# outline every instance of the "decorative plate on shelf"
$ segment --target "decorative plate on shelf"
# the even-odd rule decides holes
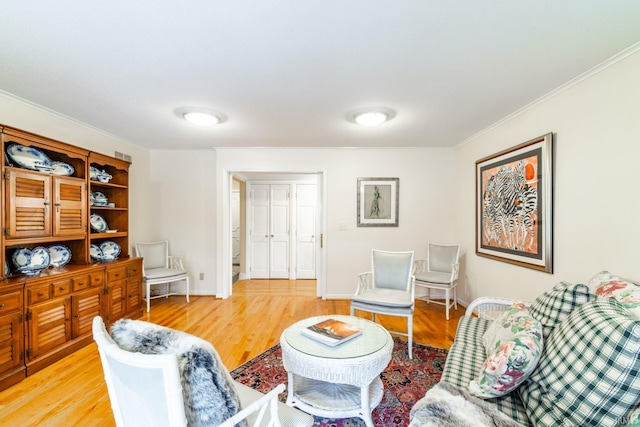
[[[71,259],[72,254],[70,249],[62,244],[57,244],[49,247],[50,259],[50,266],[55,267],[60,267],[65,265],[69,263]]]
[[[15,250],[12,256],[12,262],[16,268],[21,268],[25,267],[29,265],[31,261],[31,250],[28,248],[20,248]]]
[[[43,152],[33,147],[29,147],[14,143],[7,148],[7,155],[16,163],[20,166],[27,169],[44,172],[51,172],[53,168],[51,159]]]
[[[93,213],[90,216],[90,225],[93,230],[97,232],[105,232],[108,228],[107,222],[105,221],[103,217],[97,214]]]
[[[121,250],[120,246],[116,243],[112,241],[106,241],[100,244],[100,249],[103,255],[103,260],[114,260],[120,254]]]
[[[19,272],[28,275],[35,275],[40,273],[44,269],[48,268],[50,261],[50,255],[47,248],[39,246],[32,249],[26,248],[19,248],[14,251],[12,258],[13,263]]]
[[[99,246],[95,244],[91,244],[90,247],[90,254],[91,258],[101,261],[103,257],[102,251]]]
[[[52,161],[51,164],[52,167],[51,174],[61,176],[71,176],[76,170],[69,164],[64,162],[58,161]]]

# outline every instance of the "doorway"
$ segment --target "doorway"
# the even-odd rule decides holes
[[[234,252],[233,254],[232,199],[234,180],[240,182],[240,222],[241,246],[239,279],[251,279],[251,272],[249,224],[250,211],[248,199],[250,198],[249,183],[258,184],[288,184],[292,190],[296,204],[290,204],[289,219],[297,225],[290,228],[289,271],[288,280],[315,278],[317,296],[324,297],[326,270],[323,231],[326,227],[326,194],[322,191],[326,186],[326,172],[248,172],[224,171],[223,176],[221,215],[219,224],[222,228],[221,251],[219,275],[220,279],[217,295],[222,298],[228,298],[232,292],[233,264]],[[271,232],[262,234],[270,236]]]

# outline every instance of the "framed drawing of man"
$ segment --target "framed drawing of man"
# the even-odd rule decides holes
[[[397,227],[399,223],[398,219],[399,207],[399,178],[358,178],[357,207],[357,227]]]

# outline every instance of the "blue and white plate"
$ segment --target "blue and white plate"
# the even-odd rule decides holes
[[[50,266],[54,267],[58,267],[63,266],[69,263],[71,259],[72,255],[71,250],[67,247],[61,244],[57,244],[49,247],[50,258]]]
[[[120,254],[121,250],[120,246],[116,243],[112,241],[106,241],[99,245],[102,252],[103,260],[114,260]]]
[[[105,232],[108,228],[107,222],[105,221],[103,217],[97,214],[93,213],[90,216],[90,225],[93,230],[97,232]]]
[[[72,165],[59,161],[52,161],[51,164],[52,167],[51,174],[61,176],[69,176],[73,175],[74,171],[75,171]]]
[[[31,250],[28,248],[20,248],[15,250],[12,256],[12,262],[16,268],[21,268],[26,267],[30,265],[31,259]]]
[[[12,256],[12,260],[18,271],[26,274],[48,268],[50,261],[50,254],[47,248],[38,246],[32,249],[26,248],[20,248],[15,251]]]
[[[51,172],[53,168],[51,159],[43,152],[33,147],[29,147],[14,143],[7,147],[7,153],[10,158],[21,167],[36,171],[47,172]]]
[[[90,257],[99,261],[103,259],[103,255],[102,251],[99,246],[95,244],[91,244],[90,247]]]

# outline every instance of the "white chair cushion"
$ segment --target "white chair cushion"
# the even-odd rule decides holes
[[[400,291],[389,289],[382,289],[376,288],[368,290],[356,295],[352,299],[352,301],[358,303],[374,304],[389,307],[410,307],[414,304],[410,298],[410,294],[404,291]]]
[[[280,402],[278,402],[278,417],[280,422],[283,427],[307,427],[313,424],[313,417],[301,411]],[[234,386],[239,398],[241,406],[243,409],[264,395],[262,393],[234,380]],[[255,412],[247,418],[248,425],[253,425],[259,412]],[[270,415],[270,411],[266,411],[264,417],[262,425],[271,419]]]
[[[438,284],[445,285],[449,285],[451,278],[451,273],[445,273],[433,271],[427,272],[415,273],[415,278],[416,282],[425,282]]]
[[[184,270],[173,269],[165,268],[156,268],[152,269],[145,269],[144,274],[145,272],[145,279],[149,279],[170,278],[185,275],[187,272]]]

